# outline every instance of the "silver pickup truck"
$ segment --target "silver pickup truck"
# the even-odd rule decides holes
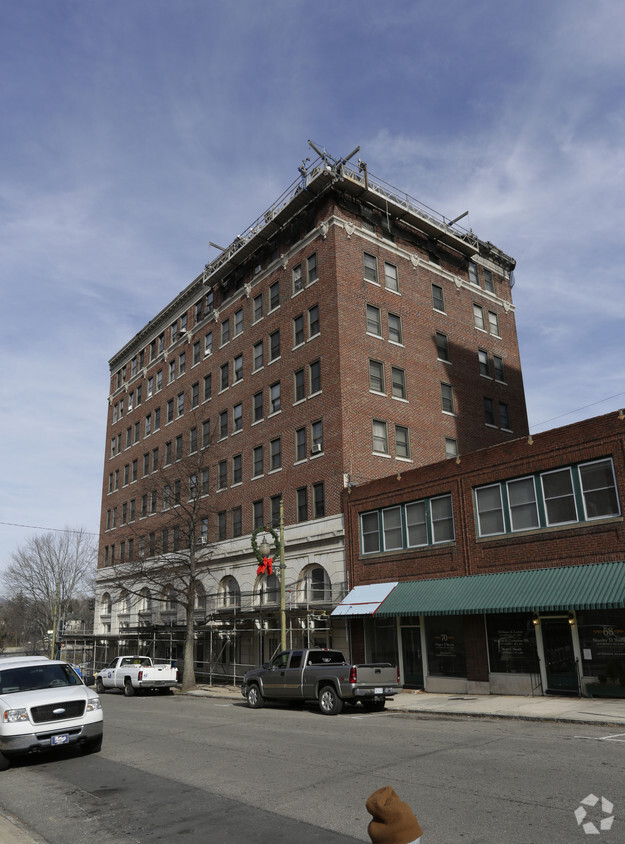
[[[342,652],[328,649],[300,649],[280,652],[273,660],[262,667],[249,671],[244,675],[241,691],[251,709],[261,708],[266,700],[293,702],[317,701],[323,714],[336,715],[342,710],[344,703],[355,706],[359,701],[367,711],[381,711],[384,707],[386,699],[401,690],[398,669],[389,663],[354,665],[347,662]]]

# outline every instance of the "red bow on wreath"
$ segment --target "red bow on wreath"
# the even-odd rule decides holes
[[[271,557],[264,557],[262,563],[258,566],[257,571],[257,575],[265,574],[272,575],[273,571],[272,564],[273,566],[273,561]]]

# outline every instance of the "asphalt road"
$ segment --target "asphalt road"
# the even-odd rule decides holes
[[[303,844],[345,844],[368,841],[365,800],[375,789],[388,784],[411,806],[424,830],[424,844],[535,844],[597,840],[603,843],[625,841],[625,736],[600,726],[422,717],[387,712],[375,714],[345,712],[336,717],[324,717],[316,710],[275,706],[252,712],[240,702],[183,696],[126,698],[112,693],[104,695],[105,739],[101,754],[83,758],[79,753],[19,762],[0,776],[0,804],[52,844],[78,844],[92,838],[104,844],[140,842]],[[612,827],[589,839],[573,813],[590,793],[614,803]],[[585,806],[587,824],[605,820],[600,801],[595,807]]]

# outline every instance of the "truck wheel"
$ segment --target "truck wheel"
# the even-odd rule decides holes
[[[102,736],[94,739],[89,739],[82,743],[81,747],[83,754],[90,754],[100,752],[102,747]]]
[[[333,686],[325,686],[319,691],[318,701],[321,712],[326,715],[335,715],[340,713],[343,707],[343,701],[338,695]]]
[[[95,685],[96,685],[96,692],[99,694],[103,694],[105,691],[105,687],[101,678],[97,677]]]
[[[261,709],[264,705],[264,698],[257,684],[251,684],[248,690],[247,697],[247,702],[249,707],[253,709]]]
[[[135,695],[135,690],[130,679],[126,679],[124,685],[124,695],[127,697],[131,697]]]
[[[366,699],[362,701],[365,711],[370,712],[380,712],[384,710],[385,706],[385,699],[378,701]]]
[[[10,760],[5,756],[1,753],[0,754],[0,771],[2,771],[7,770],[10,766]]]

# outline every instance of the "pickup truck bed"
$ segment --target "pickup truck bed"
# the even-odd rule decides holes
[[[270,663],[246,673],[240,690],[251,708],[260,708],[266,700],[291,702],[298,701],[317,701],[322,712],[328,715],[339,714],[344,704],[353,705],[360,703],[369,711],[378,711],[383,709],[387,698],[401,690],[397,669],[388,663],[353,665],[347,662],[341,651],[321,649],[304,649],[280,652]]]

